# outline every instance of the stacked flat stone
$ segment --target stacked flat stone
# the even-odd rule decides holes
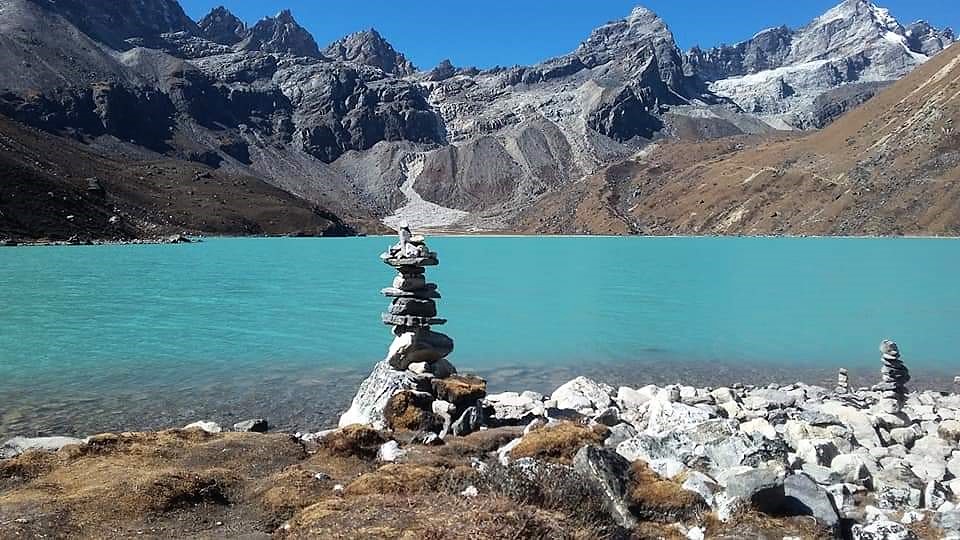
[[[384,262],[397,270],[398,274],[394,279],[391,287],[385,288],[380,292],[392,300],[387,312],[382,315],[383,322],[393,327],[394,340],[390,347],[387,359],[392,368],[399,370],[409,370],[418,373],[429,373],[442,378],[456,372],[446,358],[453,350],[453,340],[445,334],[433,331],[431,327],[445,324],[447,320],[437,317],[436,299],[441,298],[436,285],[426,281],[425,272],[427,266],[436,266],[439,261],[436,253],[429,250],[423,237],[419,235],[410,235],[388,249],[381,257]]]
[[[849,382],[848,371],[844,368],[839,368],[838,375],[837,386],[834,391],[839,394],[845,394],[849,393]]]
[[[882,354],[881,383],[873,388],[881,392],[880,407],[882,412],[894,414],[901,412],[907,391],[906,385],[910,379],[909,371],[900,358],[900,352],[896,343],[890,340],[884,340],[879,347]]]

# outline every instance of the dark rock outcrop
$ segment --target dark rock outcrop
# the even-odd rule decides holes
[[[94,39],[117,49],[124,50],[131,46],[125,41],[132,38],[145,38],[167,33],[185,32],[194,35],[200,31],[195,22],[188,17],[176,0],[144,0],[130,1],[98,0],[29,0],[62,16]]]
[[[386,73],[402,77],[413,74],[417,71],[416,67],[400,53],[375,30],[371,29],[354,33],[332,43],[324,51],[324,55],[332,59],[375,67]]]
[[[288,54],[299,56],[321,58],[319,48],[311,34],[296,22],[290,10],[284,10],[275,16],[263,18],[247,31],[242,41],[237,46],[244,50]]]
[[[248,31],[247,25],[241,20],[223,6],[219,6],[206,15],[198,24],[201,37],[214,42],[227,45],[233,45],[243,40]]]

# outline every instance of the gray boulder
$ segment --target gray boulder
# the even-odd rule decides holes
[[[585,446],[575,456],[573,462],[573,469],[594,485],[603,493],[608,511],[618,524],[627,529],[631,529],[637,525],[637,520],[630,511],[625,498],[627,493],[630,464],[626,459],[609,449]]]
[[[386,429],[384,410],[391,397],[404,390],[417,390],[420,386],[420,378],[408,371],[400,371],[393,369],[386,360],[378,363],[372,372],[361,384],[349,408],[341,417],[339,421],[339,428],[354,424],[368,425],[376,429]]]
[[[475,405],[467,408],[451,426],[451,434],[458,436],[464,436],[479,430],[484,421],[483,408]]]
[[[821,522],[831,527],[837,527],[840,517],[835,504],[829,493],[821,487],[810,477],[801,473],[789,477],[783,482],[784,494],[783,513],[787,515],[811,515]]]

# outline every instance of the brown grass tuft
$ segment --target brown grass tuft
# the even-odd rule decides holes
[[[631,481],[628,493],[628,501],[633,512],[642,519],[654,521],[674,521],[678,519],[686,519],[701,514],[707,509],[707,505],[699,495],[693,492],[682,489],[678,483],[662,478],[652,471],[644,461],[635,461],[631,468]]]
[[[320,441],[319,447],[334,455],[344,457],[358,457],[364,459],[374,459],[379,451],[380,446],[389,440],[384,434],[367,426],[357,424],[345,427],[328,435]]]
[[[346,493],[352,495],[362,495],[379,494],[383,495],[406,494],[424,491],[434,491],[440,486],[446,473],[445,469],[439,467],[398,464],[387,464],[376,470],[361,476],[355,480],[346,487]]]
[[[434,379],[432,382],[434,393],[439,399],[447,401],[461,408],[467,407],[474,404],[479,400],[486,396],[486,381],[479,377],[471,375],[453,375],[444,379]]]
[[[556,463],[569,464],[579,449],[586,445],[599,445],[609,436],[609,430],[606,426],[598,425],[591,427],[567,421],[563,421],[556,424],[535,429],[523,437],[520,442],[511,452],[511,457],[515,459],[529,457]]]
[[[395,431],[430,431],[439,423],[432,411],[432,406],[433,397],[422,393],[410,391],[403,391],[392,396],[385,407],[384,414],[388,427]]]

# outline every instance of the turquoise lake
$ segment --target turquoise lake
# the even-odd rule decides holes
[[[440,254],[440,266],[427,272],[440,289],[439,313],[451,321],[441,329],[457,342],[451,361],[461,369],[487,377],[493,391],[533,389],[545,392],[579,374],[628,385],[677,382],[707,385],[803,381],[831,384],[838,367],[849,367],[853,386],[870,385],[879,379],[879,341],[897,339],[917,385],[948,388],[960,370],[960,241],[933,239],[431,237],[428,244]],[[333,423],[370,367],[384,355],[392,335],[378,317],[389,301],[378,294],[394,275],[377,257],[394,239],[372,237],[343,239],[210,239],[200,244],[13,248],[0,251],[0,436],[164,427],[207,417],[226,423],[259,415],[286,429],[317,429]]]

